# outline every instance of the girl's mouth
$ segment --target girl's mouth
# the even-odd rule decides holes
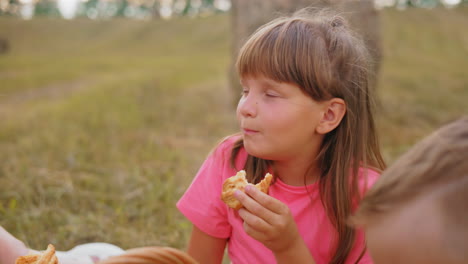
[[[248,135],[252,135],[257,133],[260,132],[255,130],[244,128],[242,130],[243,134]]]

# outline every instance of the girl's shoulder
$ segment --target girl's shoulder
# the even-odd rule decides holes
[[[218,156],[220,155],[229,157],[232,151],[232,150],[236,144],[241,138],[242,137],[238,134],[234,134],[223,138],[216,144],[214,148],[211,152],[210,154]]]
[[[232,149],[232,148],[236,142],[237,142],[241,139],[241,135],[239,134],[234,134],[232,135],[227,136],[223,138],[222,138],[218,144],[218,147],[229,148],[227,149]]]
[[[381,173],[377,169],[365,167],[361,167],[359,170],[358,180],[359,188],[361,191],[361,193],[364,193],[374,185],[379,178]]]
[[[225,164],[229,164],[230,167],[237,170],[243,169],[245,167],[245,163],[247,159],[248,155],[245,149],[241,143],[242,138],[240,134],[235,134],[226,137],[222,139],[214,149],[213,154],[215,158],[219,158],[223,160]]]

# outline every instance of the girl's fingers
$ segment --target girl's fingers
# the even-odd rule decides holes
[[[247,185],[245,189],[245,192],[263,207],[277,214],[284,214],[287,208],[282,202],[262,192],[253,186],[251,185]]]
[[[246,222],[244,222],[243,225],[243,227],[246,233],[250,236],[258,241],[263,241],[267,240],[267,237],[264,232],[259,231],[255,229],[255,228],[251,226]]]
[[[296,225],[288,207],[280,201],[270,196],[265,194],[251,186],[246,186],[245,191],[246,193],[239,191],[235,191],[235,197],[243,204],[244,208],[242,208],[238,211],[239,215],[243,220],[243,227],[246,233],[253,238],[262,243],[269,248],[284,248],[292,240],[287,238],[295,235],[293,234],[298,234]]]
[[[267,220],[273,217],[274,213],[270,211],[255,200],[255,198],[251,197],[245,193],[240,191],[236,191],[234,195],[242,204],[248,211],[263,219],[267,222],[270,222]]]
[[[244,228],[246,224],[250,229],[251,229],[261,233],[267,232],[269,229],[270,224],[261,218],[244,209],[241,209],[237,212],[239,212],[239,216],[244,220]]]

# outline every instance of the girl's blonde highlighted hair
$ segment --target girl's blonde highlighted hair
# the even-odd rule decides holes
[[[385,165],[380,152],[374,123],[372,91],[369,87],[369,55],[362,41],[351,32],[344,18],[329,11],[319,11],[310,8],[300,10],[291,16],[278,18],[259,28],[247,41],[241,49],[236,64],[239,77],[254,76],[263,76],[281,82],[295,84],[313,99],[320,102],[334,98],[342,98],[346,103],[347,111],[339,126],[325,136],[320,152],[316,160],[321,172],[319,182],[322,201],[330,220],[337,232],[336,247],[330,263],[344,263],[355,241],[355,230],[346,224],[346,220],[361,197],[358,187],[358,171],[360,167],[372,168],[379,171],[384,169]],[[248,155],[245,167],[250,182],[259,182],[273,162]],[[243,146],[243,140],[238,140],[232,151],[231,162],[233,166],[238,152]]]

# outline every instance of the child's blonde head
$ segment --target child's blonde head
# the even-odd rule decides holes
[[[300,87],[306,95],[319,102],[337,98],[343,99],[346,104],[346,113],[337,128],[325,135],[318,157],[314,160],[320,169],[320,193],[329,217],[338,232],[338,238],[334,256],[330,263],[344,263],[353,245],[355,231],[346,225],[346,219],[351,212],[353,203],[360,199],[357,181],[358,169],[362,166],[383,169],[385,165],[380,153],[374,124],[372,91],[369,87],[369,55],[363,43],[350,29],[345,19],[328,11],[309,9],[303,9],[288,17],[281,17],[261,27],[249,38],[240,51],[236,65],[239,77],[265,77],[275,81],[294,84]],[[250,177],[249,181],[258,182],[272,162],[254,157],[249,155],[245,169]],[[241,139],[233,150],[233,161],[243,143]]]

